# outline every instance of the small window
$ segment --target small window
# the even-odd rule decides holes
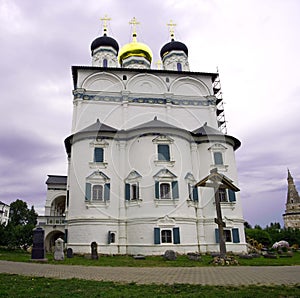
[[[85,195],[85,201],[95,201],[108,202],[110,199],[110,183],[105,183],[104,185],[98,184],[94,184],[94,185],[88,182],[86,182]]]
[[[178,185],[178,181],[166,182],[162,182],[156,181],[155,184],[155,198],[158,199],[172,199],[174,200],[179,198],[179,192]]]
[[[169,78],[167,76],[166,81],[168,84],[169,82]]]
[[[161,243],[172,243],[172,231],[170,230],[161,230]]]
[[[113,232],[109,231],[108,234],[108,244],[115,243],[116,239],[116,237],[115,232]]]
[[[125,75],[123,75],[123,80],[127,80],[127,76]]]
[[[231,231],[229,230],[224,230],[224,236],[225,242],[232,242],[231,233]]]
[[[160,186],[160,198],[163,199],[171,199],[171,197],[170,184],[168,183],[161,183]]]
[[[181,63],[177,63],[177,69],[178,71],[182,71],[182,64]]]
[[[214,152],[214,161],[215,165],[223,165],[223,157],[221,152]]]
[[[103,186],[101,185],[94,185],[93,188],[93,193],[92,200],[103,200]]]
[[[138,182],[130,184],[131,183],[125,183],[125,200],[129,201],[132,200],[138,200],[139,198],[139,186]]]
[[[233,228],[232,231],[229,229],[227,229],[223,230],[224,238],[225,242],[229,242],[238,243],[240,242],[239,237],[239,232],[237,228]],[[218,244],[220,240],[220,236],[219,229],[215,229],[216,244],[217,242]],[[233,234],[233,238],[232,240],[232,236]]]
[[[106,67],[108,66],[108,62],[107,59],[103,59],[103,67],[107,68]]]
[[[170,152],[169,145],[165,144],[159,144],[158,147],[158,160],[163,161],[170,161]]]
[[[222,188],[221,187],[218,191],[219,198],[220,202],[227,202],[227,198],[226,189]]]
[[[198,202],[198,188],[190,184],[188,184],[189,199],[195,202]]]
[[[131,186],[132,200],[134,200],[138,199],[138,192],[137,194],[138,188],[136,184],[132,184]]]
[[[154,230],[154,244],[160,244],[164,243],[173,244],[180,244],[180,229],[179,227],[175,227],[168,229],[160,229],[159,227],[155,227]]]
[[[103,148],[95,148],[94,151],[94,162],[103,162],[104,152]]]

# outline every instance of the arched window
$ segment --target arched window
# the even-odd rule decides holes
[[[106,67],[108,66],[108,62],[107,59],[103,59],[103,67],[107,68]]]
[[[178,71],[182,71],[182,64],[178,62],[177,65],[177,69]]]
[[[103,186],[101,185],[94,185],[93,188],[93,193],[92,200],[103,200]]]

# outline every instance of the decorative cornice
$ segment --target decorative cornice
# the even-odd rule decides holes
[[[216,98],[212,96],[208,96],[202,97],[203,99],[196,100],[192,99],[181,99],[159,98],[136,97],[128,97],[124,98],[115,96],[102,96],[98,94],[86,94],[85,92],[81,92],[73,90],[74,100],[78,99],[95,101],[108,102],[121,102],[125,100],[129,103],[140,103],[165,105],[166,104],[188,106],[186,105],[195,106],[216,106]]]

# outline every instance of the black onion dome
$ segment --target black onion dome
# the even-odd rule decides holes
[[[177,41],[172,40],[172,41],[164,45],[161,50],[160,53],[161,58],[163,58],[163,56],[171,51],[175,51],[173,50],[179,51],[183,51],[188,57],[188,49],[186,45],[184,43]]]
[[[108,35],[104,35],[102,36],[97,38],[93,41],[91,45],[91,49],[92,53],[97,48],[101,46],[109,46],[115,49],[118,54],[119,48],[119,46],[116,40],[111,37],[107,36]]]

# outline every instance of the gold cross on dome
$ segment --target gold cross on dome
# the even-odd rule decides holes
[[[133,17],[133,19],[129,22],[130,26],[131,24],[133,29],[132,35],[133,33],[133,37],[136,37],[137,32],[136,31],[136,25],[138,25],[141,23],[137,21],[135,17]]]
[[[172,39],[174,39],[174,28],[176,25],[171,19],[169,23],[167,23],[168,28],[169,26],[169,30],[171,38]]]
[[[108,23],[106,23],[112,19],[110,18],[106,15],[102,18],[99,19],[102,21],[103,29],[104,33],[108,32],[107,31],[107,29],[108,25],[107,27]]]

